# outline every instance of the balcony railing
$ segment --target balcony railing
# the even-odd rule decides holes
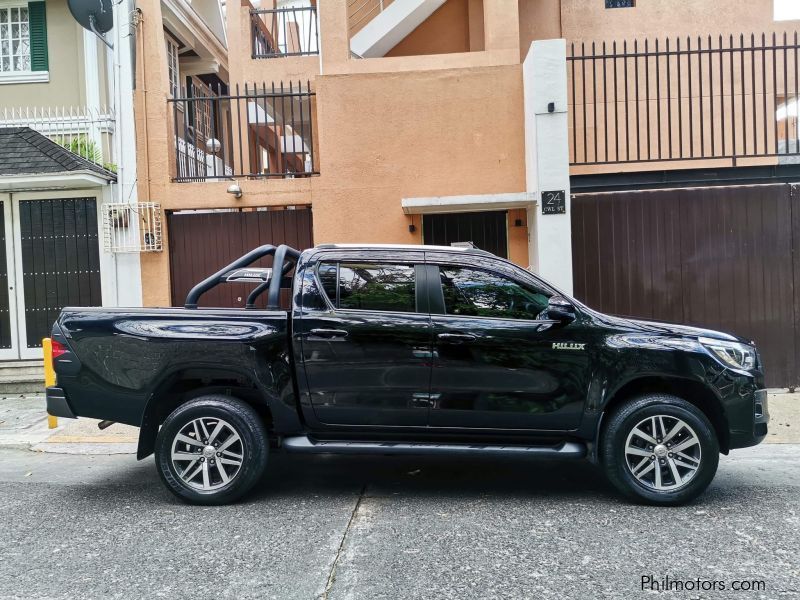
[[[48,137],[83,158],[112,171],[116,171],[113,154],[113,135],[115,127],[115,116],[112,110],[83,107],[20,107],[22,108],[0,108],[0,127],[28,127]]]
[[[318,174],[315,155],[315,93],[310,91],[310,84],[289,83],[288,87],[281,84],[245,84],[243,90],[236,84],[233,95],[222,89],[184,90],[179,98],[168,100],[173,117],[176,162],[173,180],[179,182],[218,180],[237,178],[307,177]]]
[[[250,9],[251,22],[252,59],[315,55],[319,55],[319,42],[317,12],[317,6],[295,7],[276,9]]]
[[[771,158],[773,162],[800,162],[800,140],[798,134],[798,104],[800,100],[800,68],[798,35],[796,31],[793,35],[705,37],[611,43],[573,44],[567,60],[570,109],[570,161],[572,165],[594,165],[677,160],[728,159],[734,164],[741,158]]]

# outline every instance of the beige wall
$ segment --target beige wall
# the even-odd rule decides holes
[[[259,206],[312,205],[315,242],[352,242],[421,243],[421,219],[403,214],[400,201],[405,197],[521,192],[525,190],[522,78],[521,66],[509,57],[519,55],[517,28],[512,27],[513,39],[490,28],[500,25],[505,17],[490,13],[487,51],[450,54],[453,69],[441,64],[435,70],[425,70],[425,57],[400,57],[352,61],[347,58],[346,10],[321,11],[323,50],[332,67],[319,76],[319,63],[312,65],[308,59],[280,59],[255,61],[250,58],[249,37],[240,34],[249,30],[248,5],[228,4],[231,77],[275,81],[288,75],[310,79],[316,94],[316,135],[321,176],[295,179],[238,180],[245,195],[237,201],[225,191],[230,182],[176,184],[169,181],[174,169],[171,115],[166,106],[166,63],[157,20],[153,16],[159,0],[139,0],[145,19],[139,30],[138,86],[136,100],[138,149],[140,201],[159,201],[165,210]],[[169,260],[167,251],[141,255],[145,306],[170,303]],[[525,219],[524,211],[512,211],[509,216],[509,248],[512,259],[527,266],[527,228],[512,226],[515,218]],[[338,37],[330,28],[344,24],[344,35]],[[500,59],[512,64],[480,65]]]
[[[408,56],[432,54],[439,54],[470,51],[470,27],[469,0],[449,0],[426,20],[386,54],[386,56]]]
[[[685,36],[732,34],[794,30],[798,25],[797,21],[773,22],[773,0],[639,0],[635,8],[606,9],[601,0],[569,0],[561,2],[562,34],[568,41],[593,40],[618,40],[650,37]]]
[[[667,93],[667,65],[665,59],[638,60],[639,82],[637,87],[634,77],[637,61],[627,60],[628,84],[624,78],[625,60],[616,60],[618,82],[614,85],[614,60],[605,61],[607,76],[603,85],[603,60],[596,61],[596,83],[592,71],[592,62],[575,62],[576,90],[569,89],[569,119],[571,154],[578,161],[595,160],[594,143],[597,134],[599,160],[605,160],[606,144],[610,160],[648,156],[647,130],[650,129],[649,154],[657,157],[659,132],[662,140],[661,156],[668,157],[670,134],[675,157],[683,144],[683,155],[707,156],[775,152],[772,52],[767,51],[766,73],[762,75],[760,53],[756,54],[756,97],[752,93],[752,56],[735,54],[732,90],[729,54],[724,57],[724,80],[720,78],[716,54],[713,77],[705,59],[701,101],[697,55],[691,59],[693,99],[689,100],[688,59],[683,55],[680,96],[679,100],[677,60],[670,60],[670,101],[665,100]],[[671,50],[675,49],[678,35],[685,50],[688,36],[696,49],[699,35],[705,48],[711,35],[713,47],[719,47],[719,35],[723,36],[723,47],[729,47],[731,34],[738,48],[740,34],[745,33],[745,46],[749,48],[751,31],[757,34],[756,47],[761,45],[760,34],[766,32],[768,43],[774,31],[780,44],[783,32],[788,31],[790,43],[798,29],[799,21],[773,22],[773,0],[680,0],[640,0],[634,8],[606,9],[602,0],[520,0],[520,53],[524,57],[533,39],[563,36],[579,55],[582,43],[586,43],[585,52],[591,55],[591,44],[595,42],[597,54],[603,54],[603,41],[610,56],[615,40],[618,52],[622,54],[625,41],[631,53],[636,39],[642,52],[644,40],[648,38],[651,52],[658,38],[662,52],[667,38],[671,38]],[[660,163],[658,168],[692,168],[730,166],[752,162],[774,164],[776,159],[739,159],[725,161]],[[626,164],[572,167],[572,174],[649,170],[653,163]],[[783,53],[777,52],[776,84],[778,95],[783,93]],[[794,61],[790,52],[786,85],[791,95],[794,88]],[[767,81],[766,122],[764,115],[763,81]],[[725,113],[725,149],[723,153],[721,117]],[[667,108],[672,110],[672,131],[667,131]],[[656,72],[660,85],[661,103],[656,102]],[[737,127],[733,145],[732,115]],[[678,130],[679,110],[682,115],[682,132]],[[649,70],[649,90],[645,78],[645,68]],[[754,124],[752,115],[754,102],[757,115]],[[657,115],[660,109],[662,120],[659,127]],[[584,130],[588,152],[584,153]],[[743,66],[745,75],[743,86],[741,71]],[[779,135],[786,130],[779,125]]]
[[[774,22],[773,17],[773,0],[639,0],[633,8],[606,9],[603,0],[519,0],[520,30],[520,45],[524,59],[533,40],[563,37],[569,42],[617,41],[660,37],[723,35],[794,31],[798,25],[797,21]]]
[[[82,29],[71,16],[65,0],[47,0],[46,5],[49,65],[49,83],[0,84],[0,107],[15,107],[80,106],[86,104],[84,77],[83,79],[84,58]]]

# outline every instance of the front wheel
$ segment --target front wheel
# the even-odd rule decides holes
[[[600,447],[602,464],[610,481],[617,489],[630,498],[656,505],[678,505],[694,499],[708,487],[716,472],[719,460],[719,445],[715,431],[705,414],[692,404],[678,397],[660,394],[649,394],[628,402],[613,414],[606,425]]]
[[[261,477],[265,468],[268,450],[268,441],[262,420],[252,407],[240,400],[222,395],[206,395],[192,400],[176,408],[163,423],[156,441],[156,462],[161,479],[170,491],[183,500],[195,504],[215,505],[233,502],[249,491]]]

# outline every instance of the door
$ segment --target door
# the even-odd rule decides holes
[[[459,242],[470,242],[477,248],[485,250],[503,258],[508,258],[507,211],[484,211],[482,212],[432,214],[423,216],[423,238],[425,244],[447,246]]]
[[[609,313],[692,325],[730,332],[755,341],[764,364],[767,387],[794,387],[800,383],[800,262],[797,251],[800,240],[800,186],[785,184],[579,194],[572,201],[572,250],[575,297],[598,310]]]
[[[42,357],[41,339],[50,335],[52,327],[62,308],[69,306],[102,306],[99,248],[98,211],[96,198],[92,197],[13,200],[13,226],[14,232],[15,284],[19,359],[37,359]]]
[[[64,306],[102,306],[98,233],[97,203],[95,197],[31,199],[17,199],[10,195],[0,195],[0,339],[0,359],[41,359],[41,339],[50,335],[52,326]]]
[[[312,235],[312,211],[307,206],[289,210],[205,211],[201,212],[181,211],[167,214],[169,241],[171,300],[173,306],[183,306],[186,296],[193,286],[232,261],[261,245],[268,244],[278,245],[285,244],[301,250],[313,246]],[[244,308],[248,293],[253,290],[253,285],[241,284],[219,285],[201,297],[201,306]],[[253,265],[257,267],[271,267],[272,256],[260,260]],[[258,301],[262,308],[266,300],[266,293]],[[288,293],[282,293],[282,300],[288,304]]]
[[[431,344],[430,317],[425,306],[420,283],[423,267],[413,261],[369,262],[331,258],[319,263],[313,280],[324,290],[325,302],[318,310],[305,305],[302,314],[295,317],[295,333],[302,346],[302,364],[307,384],[304,403],[311,405],[314,420],[328,426],[426,426],[428,417]]]
[[[14,287],[14,257],[11,202],[8,195],[0,193],[0,359],[18,359],[19,355],[16,316],[16,295]]]
[[[570,430],[579,426],[589,380],[589,363],[588,334],[578,321],[567,325],[548,320],[542,315],[553,292],[525,271],[503,266],[501,271],[496,262],[470,258],[470,264],[444,263],[428,266],[428,280],[438,282],[431,289],[431,307],[434,338],[434,352],[431,393],[430,427],[483,429]]]

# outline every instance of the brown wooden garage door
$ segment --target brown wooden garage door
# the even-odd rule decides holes
[[[301,250],[313,246],[311,208],[298,208],[290,210],[258,210],[227,212],[176,212],[167,214],[168,224],[172,306],[182,306],[189,291],[194,285],[252,249],[265,244],[286,244]],[[248,292],[253,289],[253,285],[235,284],[224,284],[216,287],[201,297],[199,306],[244,307]],[[273,259],[268,257],[257,262],[254,266],[270,267]],[[259,306],[265,305],[266,293],[258,301]]]
[[[789,184],[756,186],[704,188],[576,195],[572,203],[572,236],[575,297],[604,312],[697,325],[727,331],[756,341],[765,364],[768,386],[791,387],[799,384],[798,359],[800,260],[793,257],[800,240],[800,190]]]

